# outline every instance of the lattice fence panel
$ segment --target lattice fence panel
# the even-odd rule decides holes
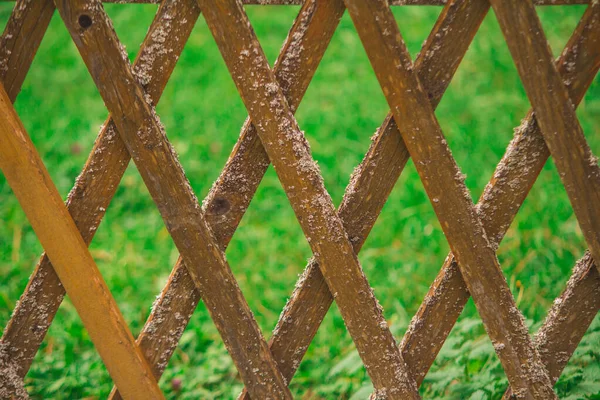
[[[542,399],[557,398],[552,388],[600,308],[600,277],[593,259],[600,256],[600,172],[574,112],[600,68],[600,2],[581,0],[390,0],[222,0],[114,0],[121,3],[161,3],[135,62],[131,66],[100,0],[18,0],[2,37],[0,49],[0,166],[45,250],[0,340],[0,397],[26,397],[22,381],[64,297],[68,293],[115,384],[111,398],[163,398],[157,384],[197,304],[204,302],[246,386],[242,398],[292,398],[288,386],[330,306],[335,300],[374,386],[374,398],[419,398],[418,389],[471,294],[510,383],[505,396]],[[434,112],[490,7],[495,13],[532,106],[478,202],[474,205],[435,116]],[[352,18],[390,108],[336,211],[294,115],[344,12]],[[65,206],[12,106],[55,10],[60,14],[110,113]],[[201,207],[154,111],[201,10],[250,115],[224,169]],[[452,250],[398,347],[356,257],[411,156]],[[552,155],[590,250],[577,264],[563,294],[557,299],[541,329],[531,338],[498,263],[495,252],[549,156]],[[134,339],[87,249],[131,158],[135,163],[181,255],[138,339]],[[268,343],[264,338],[223,254],[271,161],[314,254],[296,286]],[[274,67],[270,67],[243,8],[243,4],[298,4],[302,6]],[[389,5],[441,5],[445,6],[415,63],[411,60]],[[533,5],[590,4],[560,57],[554,61]]]

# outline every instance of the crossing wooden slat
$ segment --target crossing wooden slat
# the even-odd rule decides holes
[[[16,3],[0,40],[0,79],[9,98],[14,102],[21,88],[23,82],[51,19],[54,11],[54,5],[52,0],[35,1],[26,1],[22,0]],[[38,334],[38,329],[31,329],[23,332],[18,328],[13,330],[10,323],[18,318],[29,318],[36,319],[19,303],[0,341],[0,365],[3,359],[10,360],[10,369],[12,376],[5,374],[0,374],[0,391],[14,381],[24,376],[21,358],[32,359],[37,349],[37,345],[33,351],[28,351],[29,336]],[[50,297],[43,300],[40,304],[51,303],[54,298]],[[50,323],[45,316],[40,324]],[[52,283],[59,284],[58,277],[57,279]],[[32,324],[33,328],[39,324]],[[64,293],[62,286],[60,291]]]
[[[131,399],[162,399],[163,397],[150,369],[136,345],[132,336],[113,298],[50,177],[18,117],[5,91],[0,88],[0,167],[45,250],[51,259],[59,277],[107,368],[109,373],[121,392]]]
[[[464,183],[464,179],[450,152],[428,99],[413,69],[411,60],[393,16],[385,0],[345,0],[348,10],[365,48],[385,96],[399,126],[401,133],[452,250],[459,263],[459,267],[514,391],[525,398],[556,398],[547,374],[526,328],[524,319],[516,306],[497,260],[494,249],[490,245],[478,215]]]
[[[486,189],[479,202],[480,215],[492,244],[499,243],[548,157],[548,151],[530,114],[517,130],[518,134],[497,169],[497,175]],[[454,259],[448,258],[401,344],[406,363],[419,385],[423,379],[470,296]],[[386,197],[377,195],[391,191],[395,178],[385,185],[385,173],[393,174],[408,157],[402,141],[393,142],[396,127],[389,131],[384,123],[371,149],[356,174],[356,183],[346,191],[354,197],[345,196],[339,211],[349,236],[358,238],[354,245],[357,252],[379,212],[372,213],[369,208]],[[271,348],[283,374],[290,379],[299,363],[332,300],[316,266],[310,265],[283,312],[271,342]],[[470,9],[458,14],[458,4],[449,9],[449,17],[441,16],[447,23],[438,23],[439,29],[434,29],[415,63],[415,68],[435,107],[443,91],[443,87],[436,90],[435,84],[444,81],[430,78],[441,76],[451,79],[444,69],[446,65],[453,65],[452,58],[444,55],[444,49],[450,49],[449,44],[462,43],[468,47],[468,40],[458,30],[473,24],[472,36],[489,5],[483,5],[477,10],[477,2],[468,2]],[[579,103],[594,77],[600,64],[598,24],[597,14],[600,10],[600,3],[587,10],[558,63],[565,81],[569,82],[574,102]],[[439,32],[450,36],[446,39],[440,39]],[[373,154],[382,156],[388,150],[391,157],[378,157]],[[387,137],[388,145],[378,146]],[[466,20],[456,20],[463,15]],[[426,60],[422,55],[431,55]]]
[[[335,298],[346,325],[377,391],[384,394],[389,398],[419,398],[416,386],[406,372],[406,367],[381,311],[358,261],[329,195],[325,189],[319,170],[311,155],[308,142],[300,130],[251,27],[241,3],[235,0],[225,0],[216,2],[200,0],[199,5],[255,126],[265,149],[268,154],[314,254],[317,258],[326,281]]]
[[[291,398],[291,394],[284,382],[271,356],[269,349],[226,261],[202,215],[199,203],[190,186],[152,106],[148,103],[144,92],[134,76],[125,53],[100,2],[96,0],[63,0],[55,2],[59,12],[94,80],[120,134],[162,216],[168,230],[183,258],[195,284],[200,290],[204,302],[245,384],[255,398]]]
[[[580,227],[591,252],[595,259],[600,259],[600,210],[597,205],[600,204],[600,168],[597,160],[588,145],[578,120],[567,90],[553,61],[552,52],[546,39],[540,22],[534,7],[530,0],[510,0],[502,1],[490,0],[519,73],[521,80],[535,112],[537,120],[569,198]]]
[[[54,5],[52,0],[20,0],[16,3],[0,40],[0,79],[10,99],[14,102],[21,88],[23,82],[51,19],[54,12]]]
[[[544,323],[535,336],[535,341],[542,360],[547,369],[553,384],[557,381],[567,363],[600,309],[600,276],[591,256],[587,254],[577,263],[565,290],[555,301]],[[509,387],[503,398],[507,400],[511,398],[513,394]]]
[[[220,246],[224,250],[229,242],[270,163],[254,127],[248,119],[242,128],[242,133],[224,169],[203,203],[204,215]],[[340,1],[328,2],[312,0],[304,4],[290,31],[274,67],[274,72],[291,108],[295,109],[300,102],[323,55],[344,11],[344,7]],[[180,257],[177,262],[166,285],[154,305],[150,316],[138,338],[138,342],[147,359],[151,364],[157,377],[161,375],[177,344],[200,298],[200,294],[195,287]]]
[[[115,130],[115,126],[110,117],[101,130],[83,170],[68,197],[67,207],[86,243],[90,243],[118,186],[120,180],[129,162],[129,153]],[[56,313],[65,293],[48,257],[44,253],[31,277],[23,295],[18,303],[0,342],[9,354],[18,377],[24,377]],[[142,77],[148,94],[157,103],[199,14],[195,1],[168,0],[161,5],[145,39],[134,65],[134,74]],[[20,80],[24,77],[29,66],[22,61],[32,57],[10,57],[8,70],[18,72]],[[29,36],[31,41],[40,41],[43,34],[39,27],[30,33],[22,31],[23,36]],[[14,30],[6,30],[4,36],[14,36],[21,27],[16,24]],[[46,20],[30,11],[28,21]],[[29,2],[27,7],[37,7],[38,2]],[[13,87],[20,87],[19,81],[15,79]],[[7,49],[9,54],[17,54],[16,50]],[[162,51],[163,46],[168,47],[171,51]],[[147,350],[142,347],[145,355]]]
[[[338,213],[350,238],[355,252],[359,252],[405,165],[409,156],[391,112],[376,133],[368,153],[354,173],[340,206]],[[422,48],[415,64],[415,69],[429,94],[433,106],[437,106],[442,96],[486,13],[489,6],[466,0],[461,0],[445,7]],[[280,370],[286,379],[291,380],[330,306],[334,300],[320,272],[316,259],[311,259],[283,311],[270,341],[271,350],[278,363]],[[405,359],[410,373],[414,374],[415,365]]]
[[[497,248],[549,157],[549,152],[531,110],[516,131],[515,136],[480,198],[478,204],[479,214],[491,245]],[[470,296],[454,257],[449,254],[403,339],[402,345],[407,363],[412,366],[417,382],[421,382],[432,364]],[[600,68],[600,3],[589,6],[557,62],[557,66],[569,91],[573,104],[579,104]]]

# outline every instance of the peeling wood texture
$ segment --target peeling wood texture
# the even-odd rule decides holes
[[[288,386],[330,306],[335,300],[375,387],[374,398],[418,398],[418,389],[471,294],[510,382],[504,398],[555,398],[552,388],[600,308],[600,276],[593,256],[600,256],[598,197],[600,193],[598,165],[585,140],[574,111],[600,69],[600,3],[583,0],[405,0],[374,0],[116,0],[104,2],[160,4],[134,65],[130,65],[100,0],[18,0],[0,40],[0,164],[45,250],[0,340],[0,397],[27,397],[22,381],[67,291],[116,385],[110,398],[162,398],[156,382],[160,379],[195,308],[203,300],[246,386],[240,398],[291,398]],[[491,5],[498,19],[533,107],[524,119],[476,206],[472,201],[433,113]],[[12,107],[56,6],[111,113],[64,205]],[[347,6],[391,109],[373,138],[365,158],[352,175],[339,209],[335,209],[294,115]],[[249,114],[225,168],[200,206],[167,139],[154,109],[202,10]],[[412,157],[452,249],[398,347],[356,257],[409,158]],[[555,161],[590,250],[577,263],[563,293],[556,300],[540,330],[530,338],[494,254],[550,154]],[[139,337],[135,343],[87,249],[132,157],[181,254]],[[292,294],[268,343],[264,340],[223,254],[271,161],[314,253]],[[245,13],[243,4],[302,5],[272,71],[268,64]],[[413,66],[388,5],[441,5],[445,6]],[[590,4],[557,62],[552,58],[533,5],[562,5]]]

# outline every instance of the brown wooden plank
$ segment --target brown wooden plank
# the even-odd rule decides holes
[[[497,247],[503,238],[549,156],[549,151],[531,110],[516,131],[515,136],[478,201],[478,210],[485,230],[492,246]],[[421,382],[432,364],[470,296],[454,257],[450,253],[445,260],[442,268],[410,325],[401,345],[407,362],[413,369],[417,382]],[[558,60],[557,65],[564,81],[568,86],[573,103],[578,105],[597,74],[600,64],[600,3],[589,6]]]
[[[597,160],[588,145],[578,120],[568,92],[554,63],[551,50],[534,7],[530,0],[512,0],[500,1],[492,0],[491,3],[497,17],[527,94],[535,111],[537,120],[569,198],[580,227],[591,252],[595,259],[600,259],[600,210],[597,205],[600,201],[600,168]],[[528,32],[528,36],[521,33]]]
[[[385,0],[345,0],[348,10],[365,48],[396,121],[402,121],[399,125],[401,133],[452,250],[459,263],[460,269],[513,389],[525,398],[556,398],[551,386],[550,381],[526,328],[524,320],[515,303],[499,265],[494,250],[490,245],[478,215],[464,183],[464,179],[449,150],[426,94],[413,70],[412,62],[392,13]]]
[[[241,4],[235,0],[225,0],[216,2],[200,0],[199,5],[255,126],[315,256],[319,259],[321,270],[334,297],[356,346],[377,391],[391,398],[419,398],[416,386],[406,373],[406,367],[377,302],[365,277],[329,195],[325,189],[319,170],[311,155],[308,143],[301,132],[251,27]]]
[[[246,120],[239,139],[224,169],[203,203],[204,215],[209,225],[224,251],[245,212],[270,162],[253,125]],[[304,4],[289,33],[274,67],[274,72],[291,107],[295,109],[300,102],[337,26],[345,8],[341,1],[329,2],[310,0]],[[165,287],[155,303],[151,314],[138,338],[138,342],[147,359],[153,367],[156,378],[160,377],[178,342],[200,298],[200,294],[195,287],[180,257]]]
[[[146,100],[142,87],[137,83],[126,56],[100,1],[96,0],[62,0],[55,3],[113,118],[114,122],[165,222],[167,228],[180,252],[210,314],[245,384],[255,398],[291,398],[291,394],[277,369],[267,345],[229,267],[224,254],[217,245],[214,237],[202,215],[201,209],[153,108]]]
[[[147,363],[136,345],[129,329],[71,217],[49,175],[19,119],[5,91],[0,88],[0,167],[22,207],[39,239],[52,261],[58,275],[111,376],[121,392],[131,399],[163,399],[162,395]]]
[[[67,206],[85,242],[90,243],[118,186],[120,180],[129,162],[129,154],[123,142],[116,133],[114,124],[109,117],[102,129],[83,170],[68,197]],[[64,295],[64,290],[47,256],[43,254],[23,295],[18,303],[0,342],[6,350],[18,376],[24,377],[56,313]],[[134,74],[143,77],[147,93],[157,102],[200,13],[195,1],[168,0],[161,5],[145,39],[134,65]],[[12,64],[8,71],[26,70],[28,66],[19,64],[24,57],[10,59]],[[169,52],[161,51],[163,45],[173,50]],[[26,74],[20,73],[21,79]],[[32,34],[31,41],[36,38]],[[19,87],[20,83],[13,86]]]

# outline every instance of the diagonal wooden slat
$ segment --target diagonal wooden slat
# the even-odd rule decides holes
[[[199,205],[153,108],[146,100],[143,89],[137,82],[108,17],[98,0],[62,0],[56,2],[56,6],[95,82],[106,105],[113,117],[115,124],[164,220],[167,228],[183,258],[195,284],[200,290],[204,302],[243,380],[255,398],[292,398],[278,370],[265,341],[222,252],[204,219]]]
[[[478,211],[491,245],[497,248],[549,157],[549,153],[532,112],[529,113],[515,132],[515,136],[478,202]],[[454,257],[449,254],[421,306],[412,321],[402,342],[407,363],[415,366],[414,370],[416,382],[421,382],[437,355],[470,296]],[[600,3],[589,6],[558,60],[557,65],[565,83],[568,83],[571,98],[574,104],[579,104],[600,68]],[[585,332],[587,325],[576,328]]]
[[[376,133],[368,153],[354,173],[340,206],[338,213],[350,238],[355,252],[359,252],[403,169],[410,157],[390,112]],[[291,380],[330,306],[333,298],[323,278],[316,260],[312,259],[307,266],[279,319],[270,342],[272,352],[285,378]],[[419,54],[415,67],[428,91],[433,106],[437,106],[487,11],[487,7],[465,0],[461,0],[445,7]],[[414,374],[414,367],[410,361],[406,360],[410,372]]]
[[[0,79],[9,98],[14,102],[21,88],[23,82],[51,19],[54,11],[54,5],[52,0],[34,1],[21,0],[16,3],[0,40]],[[0,365],[3,359],[9,360],[11,374],[0,374],[0,391],[13,382],[24,376],[22,365],[20,359],[28,356],[23,348],[29,340],[28,336],[37,334],[39,330],[34,328],[39,324],[35,324],[24,333],[18,332],[9,339],[11,328],[7,327],[0,342]],[[27,311],[19,315],[23,318],[31,318]],[[51,303],[52,297],[45,299],[42,303]],[[11,320],[19,313],[15,311]],[[20,302],[17,308],[23,310]]]
[[[99,134],[84,168],[68,197],[67,207],[86,243],[90,243],[129,163],[129,154],[123,142],[117,134],[110,116]],[[23,378],[27,372],[36,353],[62,301],[65,291],[52,267],[49,258],[43,254],[5,330],[0,343],[6,350],[17,375]],[[162,3],[143,43],[133,68],[134,73],[144,82],[148,95],[157,103],[199,14],[199,9],[194,1],[169,0]],[[42,2],[32,1],[27,3],[26,18],[10,17],[23,23],[9,23],[3,37],[10,37],[17,47],[4,49],[11,56],[7,61],[9,75],[19,73],[19,79],[9,78],[14,88],[19,88],[33,56],[14,56],[26,48],[21,40],[15,40],[18,32],[30,39],[28,46],[35,49],[41,40],[43,33],[40,27],[35,25],[35,21],[49,21],[51,12],[47,11],[51,5],[53,11],[53,0],[45,0],[49,5],[45,8],[39,8]],[[172,51],[162,51],[164,45]]]
[[[600,275],[590,254],[586,253],[584,257],[578,261],[568,282],[565,290],[555,301],[543,325],[535,335],[535,341],[542,360],[547,369],[553,384],[557,381],[571,356],[600,309]],[[509,387],[503,398],[507,400],[512,398],[513,393]]]
[[[390,398],[419,398],[415,384],[406,373],[406,367],[376,300],[362,270],[330,197],[325,188],[318,168],[310,153],[309,145],[299,128],[261,48],[240,2],[233,0],[223,0],[216,4],[208,1],[198,1],[204,16],[265,148],[268,154],[314,254],[319,260],[321,269],[369,374],[377,390]]]
[[[108,370],[121,392],[131,399],[163,399],[162,395],[148,365],[136,345],[134,339],[123,318],[84,242],[49,175],[19,119],[5,91],[0,87],[0,167],[38,237],[52,261],[58,275]]]
[[[18,0],[8,21],[0,41],[0,79],[10,99],[14,102],[21,88],[23,82],[43,37],[47,29],[54,11],[54,5],[52,0]]]
[[[339,213],[356,250],[359,251],[408,157],[406,150],[391,116],[386,120],[345,194]],[[517,130],[518,134],[497,169],[497,177],[491,181],[480,200],[480,214],[493,244],[503,236],[496,233],[507,229],[548,157],[548,152],[540,135],[536,140],[535,124],[529,116]],[[405,336],[401,346],[405,360],[416,380],[420,384],[470,296],[454,259],[449,257]],[[435,108],[452,75],[489,6],[483,2],[455,2],[448,4],[418,57],[414,67]],[[284,376],[290,380],[323,319],[332,299],[314,262],[309,265],[283,312],[271,340],[271,349]],[[595,4],[587,10],[559,63],[578,103],[591,83],[600,65],[599,22],[600,4]],[[577,325],[582,336],[590,323]]]
[[[527,94],[531,102],[546,143],[551,153],[581,229],[591,252],[595,259],[600,259],[600,208],[596,205],[600,204],[600,168],[597,160],[588,145],[576,115],[575,109],[552,58],[552,53],[533,5],[530,0],[514,0],[498,1],[492,0],[491,3],[497,17]],[[521,32],[529,32],[526,37]]]
[[[385,0],[345,0],[349,12],[369,57],[386,98],[399,124],[401,133],[452,250],[459,263],[459,267],[510,382],[515,393],[526,398],[556,398],[547,374],[528,333],[524,320],[515,303],[498,263],[494,250],[490,245],[478,215],[463,181],[463,177],[450,152],[426,95],[412,67],[412,62],[392,14]]]
[[[249,120],[245,122],[239,139],[224,169],[203,203],[204,215],[223,251],[225,250],[270,163],[254,127]],[[318,0],[306,1],[301,9],[289,33],[274,67],[274,73],[293,111],[300,102],[338,24],[344,10],[340,2],[325,2]],[[166,285],[154,305],[150,316],[138,338],[138,342],[147,359],[154,369],[156,378],[161,376],[200,298],[200,293],[195,287],[180,257],[177,262]],[[118,398],[117,393],[113,392],[113,398]]]

